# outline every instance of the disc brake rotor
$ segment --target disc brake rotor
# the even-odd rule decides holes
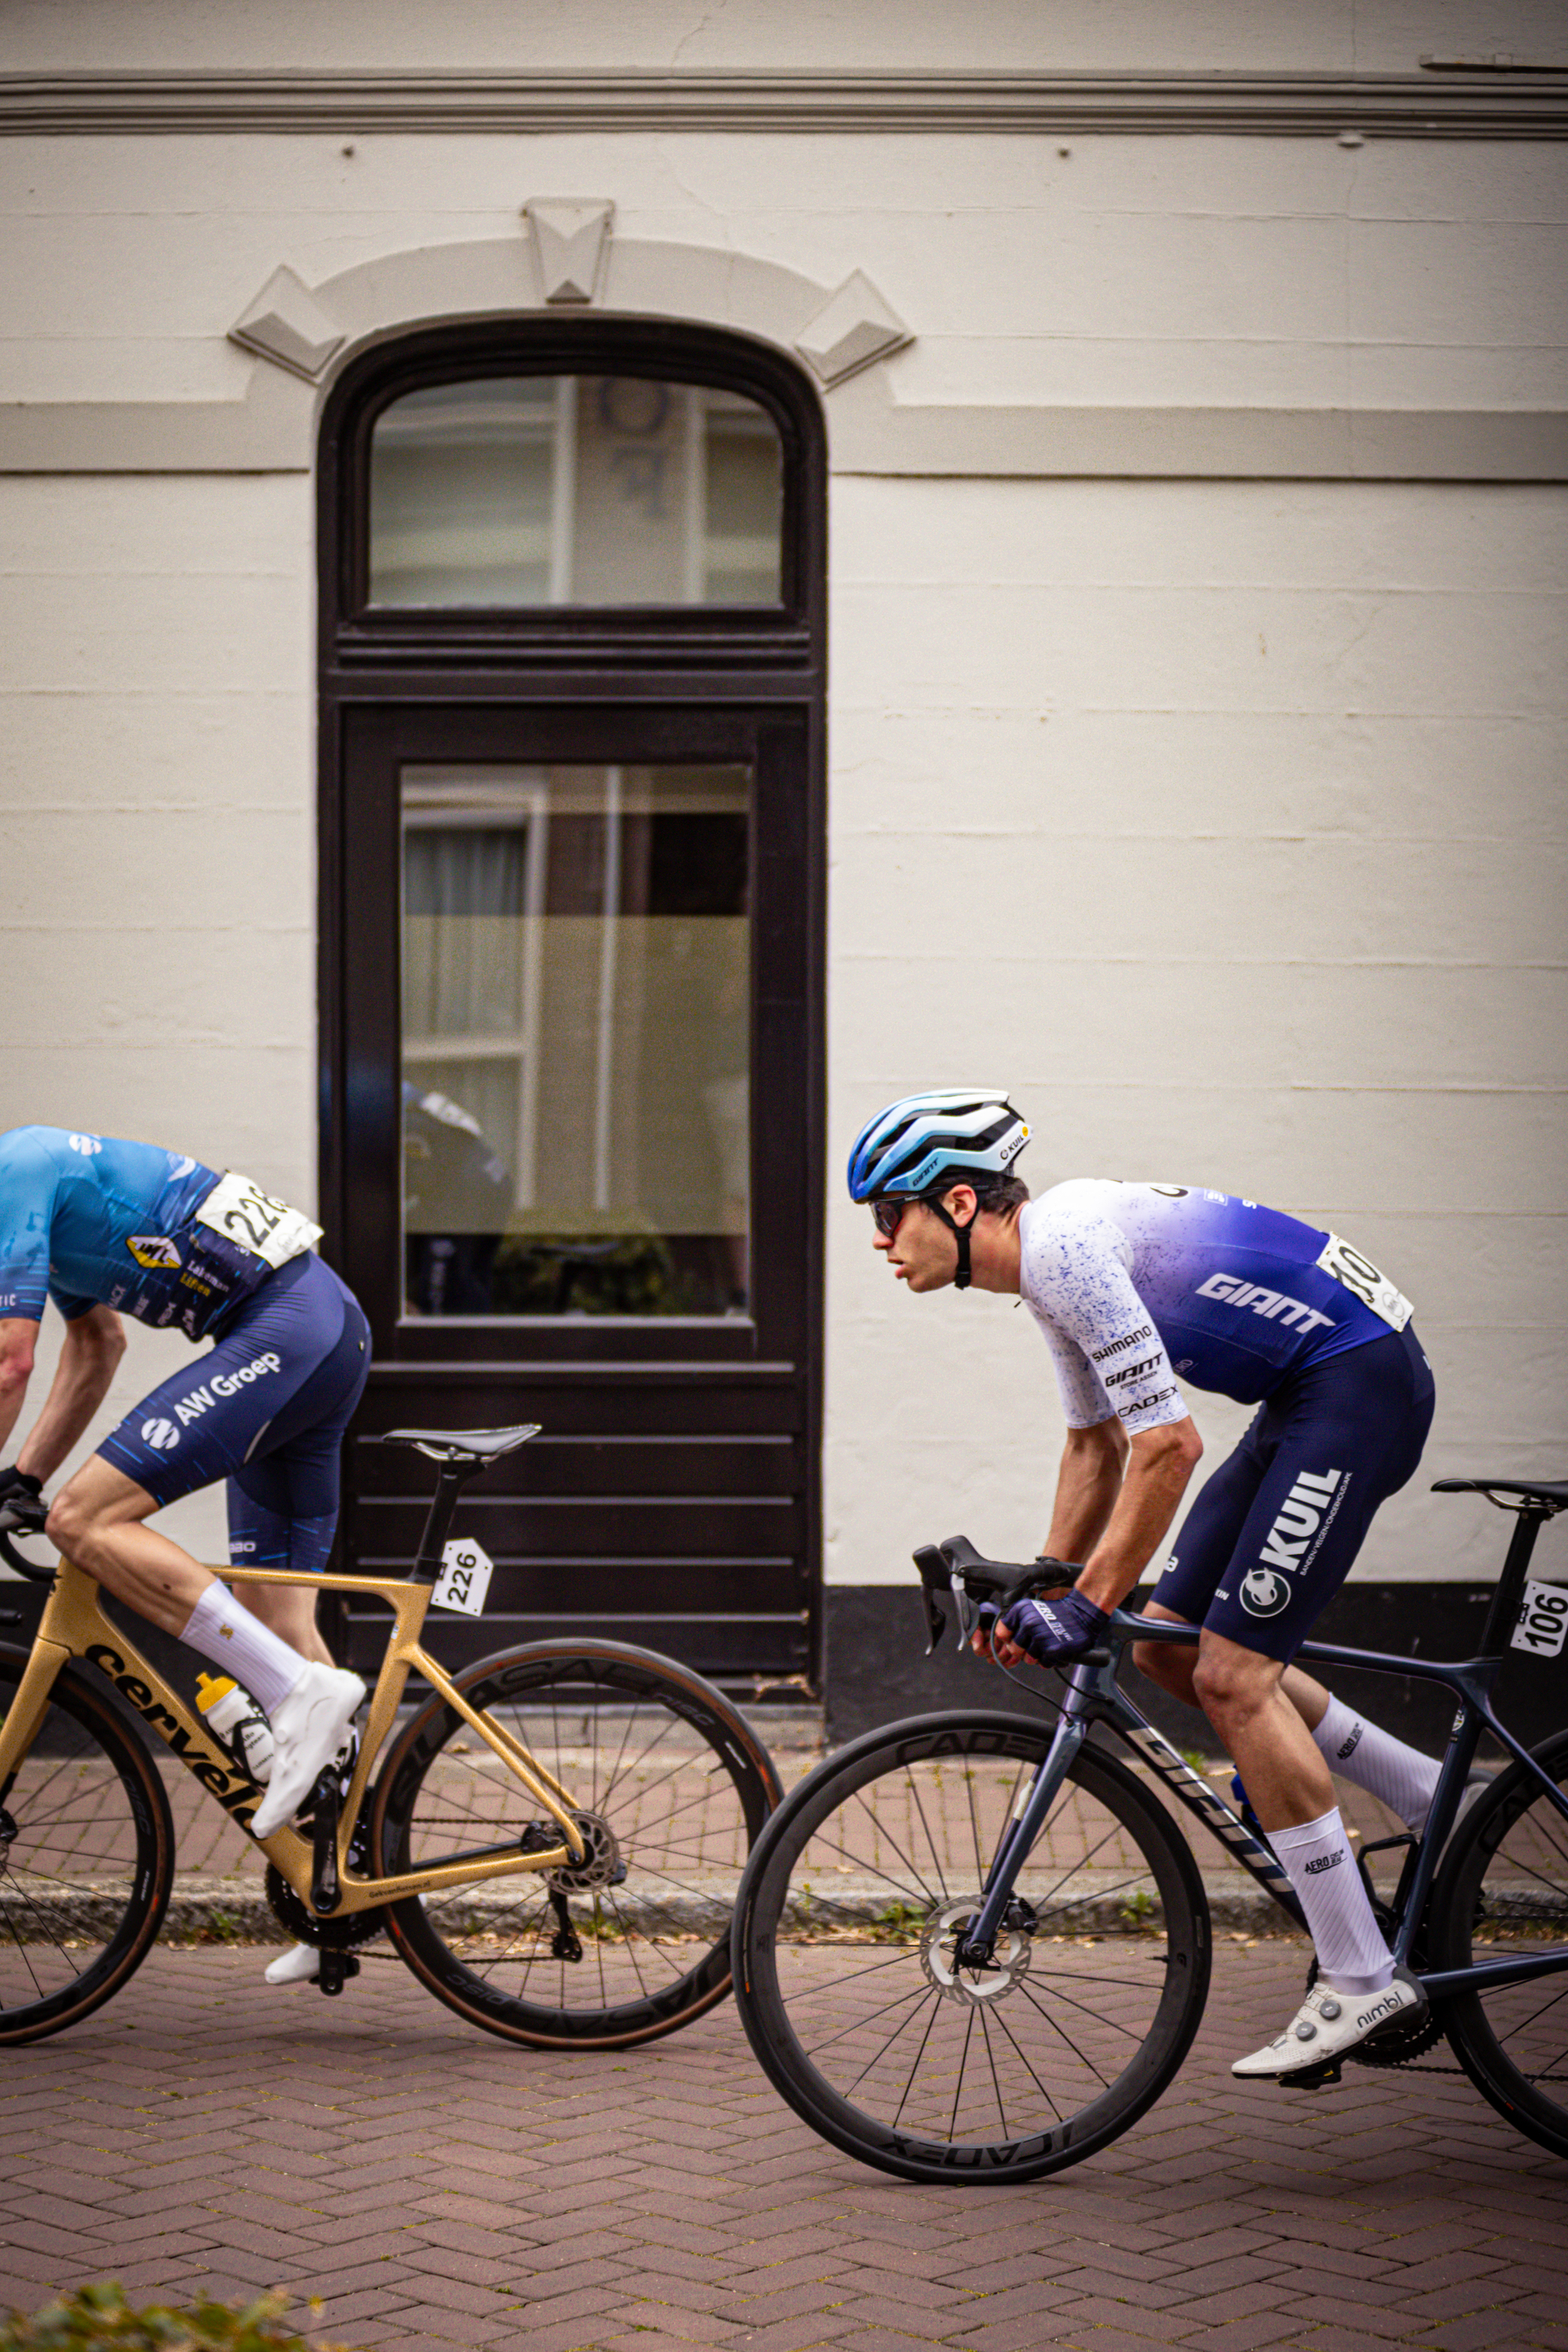
[[[1032,1938],[1023,1927],[1006,1926],[999,1931],[991,1961],[984,1969],[954,1968],[953,1957],[961,1936],[980,1909],[979,1897],[947,1904],[930,1916],[921,1937],[921,1963],[928,1981],[945,1998],[967,2007],[989,2007],[1013,1992],[1028,1969]]]
[[[572,1817],[587,1848],[582,1862],[565,1864],[543,1874],[545,1884],[556,1894],[585,1893],[623,1883],[627,1874],[616,1836],[602,1816],[586,1811],[576,1811]],[[551,1843],[560,1843],[560,1833],[551,1824]]]

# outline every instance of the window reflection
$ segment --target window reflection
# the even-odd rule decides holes
[[[440,606],[774,604],[780,600],[781,446],[773,421],[756,403],[721,390],[639,377],[491,377],[429,387],[392,403],[374,424],[371,455],[369,602],[379,606]]]
[[[747,1307],[750,1185],[749,1018],[749,772],[735,767],[406,768],[404,772],[403,1053],[405,1299],[419,1315],[721,1315]]]

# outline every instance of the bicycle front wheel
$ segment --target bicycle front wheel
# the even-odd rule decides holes
[[[1561,1955],[1560,1971],[1458,1998],[1449,2002],[1444,2024],[1452,2048],[1478,2089],[1516,2128],[1561,2157],[1568,2157],[1568,1823],[1532,1775],[1516,1764],[1479,1799],[1452,1835],[1430,1906],[1432,1966],[1450,1969],[1508,1955]],[[1555,1786],[1568,1794],[1568,1735],[1563,1733],[1533,1752]]]
[[[471,2023],[538,2048],[617,2048],[659,2037],[696,2019],[730,1990],[730,1925],[745,1857],[780,1793],[768,1751],[717,1689],[673,1662],[625,1644],[561,1640],[540,1643],[480,1662],[457,1682],[470,1706],[491,1714],[569,1790],[588,1852],[582,1864],[488,1880],[388,1906],[388,1928],[400,1955],[432,1991]],[[531,1807],[520,1782],[447,1703],[434,1697],[403,1734],[379,1778],[372,1812],[373,1845],[383,1874],[421,1867],[456,1853],[514,1843],[530,1831]],[[559,1844],[559,1832],[546,1820],[535,1833]]]
[[[735,1936],[737,2001],[754,2052],[779,2093],[822,2136],[859,2160],[908,2179],[955,2184],[1026,2181],[1082,2159],[1123,2132],[1167,2086],[1192,2042],[1205,1998],[1211,1958],[1207,1907],[1193,1855],[1161,1806],[1116,1759],[1081,1748],[1015,1886],[1017,1913],[1003,1926],[990,1970],[954,1968],[954,1939],[974,1910],[998,1842],[1048,1748],[1049,1727],[999,1714],[952,1713],[910,1719],[855,1741],[802,1782],[770,1822],[743,1880]]]
[[[47,2037],[79,2021],[119,1990],[141,1962],[159,1931],[173,1882],[174,1831],[167,1798],[146,1748],[109,1702],[71,1665],[58,1674],[41,1722],[0,1808],[0,2045]],[[27,1662],[25,1652],[0,1652],[0,1717],[8,1716]]]

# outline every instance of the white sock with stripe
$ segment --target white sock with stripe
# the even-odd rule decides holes
[[[1330,1769],[1377,1798],[1399,1816],[1413,1832],[1419,1832],[1426,1818],[1440,1773],[1439,1761],[1409,1746],[1369,1721],[1331,1695],[1325,1713],[1311,1735]]]
[[[221,1580],[215,1579],[199,1598],[180,1639],[236,1678],[252,1696],[268,1718],[300,1680],[309,1663],[242,1606]]]
[[[1268,1832],[1269,1842],[1300,1901],[1317,1952],[1321,1978],[1340,1991],[1359,1995],[1379,1990],[1393,1979],[1394,1961],[1363,1886],[1338,1808],[1310,1822]]]

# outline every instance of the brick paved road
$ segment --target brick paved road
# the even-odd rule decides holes
[[[0,2299],[34,2308],[56,2284],[117,2275],[142,2300],[283,2285],[327,2298],[321,2326],[347,2345],[442,2347],[525,2343],[531,2352],[682,2352],[731,2343],[752,2352],[910,2352],[928,2344],[958,2352],[1147,2352],[1156,2345],[1355,2352],[1373,2347],[1568,2350],[1568,2170],[1515,2136],[1455,2076],[1349,2070],[1342,2088],[1311,2096],[1232,2087],[1223,2063],[1283,2021],[1300,1978],[1299,1947],[1224,1945],[1207,2021],[1181,2084],[1131,2136],[1077,2169],[1026,2189],[967,2192],[900,2186],[842,2159],[795,2120],[756,2074],[731,2008],[646,2051],[567,2060],[521,2052],[458,2027],[393,1962],[372,1965],[338,2003],[259,1984],[265,1951],[159,1948],[123,1997],[74,2032],[0,2058],[6,2154],[0,2163]]]

